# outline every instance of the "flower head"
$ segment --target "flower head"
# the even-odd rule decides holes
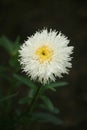
[[[49,32],[45,29],[40,32],[36,32],[33,36],[29,37],[28,38],[23,45],[22,44],[19,51],[20,61],[21,66],[22,64],[22,69],[26,72],[29,77],[34,80],[37,80],[42,83],[46,84],[46,83],[50,81],[48,80],[55,81],[56,77],[57,77],[61,78],[63,73],[68,73],[68,68],[71,68],[72,64],[70,62],[72,58],[70,56],[72,53],[73,48],[72,46],[68,46],[69,42],[69,40],[62,34],[55,31],[50,30],[50,32]]]

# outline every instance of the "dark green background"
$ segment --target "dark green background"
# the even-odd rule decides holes
[[[63,33],[71,39],[70,45],[72,45],[75,47],[73,57],[74,57],[72,63],[73,63],[73,67],[70,71],[70,75],[65,75],[63,79],[69,82],[69,85],[66,87],[57,88],[57,90],[54,94],[53,92],[48,92],[49,95],[53,101],[60,109],[61,113],[60,112],[60,116],[64,121],[64,122],[63,126],[54,126],[50,124],[43,125],[45,124],[36,125],[34,129],[39,129],[37,130],[43,129],[48,130],[52,129],[57,130],[57,129],[62,130],[86,130],[87,128],[87,72],[87,50],[86,52],[87,44],[87,4],[86,0],[81,0],[83,1],[77,0],[0,0],[0,36],[4,35],[10,39],[15,40],[18,35],[21,37],[21,42],[22,44],[25,39],[26,41],[27,36],[31,36],[36,31],[45,27],[54,29]],[[4,51],[1,48],[0,51]],[[0,59],[3,61],[1,56]]]

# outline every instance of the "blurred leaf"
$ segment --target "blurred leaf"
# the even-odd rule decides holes
[[[9,65],[13,68],[14,68],[15,73],[19,71],[20,70],[20,66],[18,60],[18,58],[17,57],[13,57],[9,59]]]
[[[62,121],[54,115],[52,114],[44,113],[40,112],[38,113],[33,113],[31,119],[33,121],[35,121],[47,123],[52,123],[56,125],[59,125],[63,123],[63,121]]]
[[[2,102],[10,99],[16,96],[17,96],[18,93],[13,93],[15,94],[12,94],[1,99],[0,98],[0,102]]]
[[[20,37],[18,36],[15,41],[14,44],[13,51],[12,55],[15,56],[19,53],[18,52],[20,45],[19,47]]]
[[[22,83],[26,85],[31,88],[35,88],[36,86],[32,81],[27,78],[26,77],[15,74],[14,73],[13,77]]]
[[[37,88],[36,86],[34,89],[31,88],[28,95],[29,98],[33,98],[36,92]]]
[[[22,104],[29,103],[30,98],[29,97],[25,97],[19,100],[19,104]]]
[[[20,36],[17,36],[17,37],[14,43],[17,44],[18,44],[20,40]]]
[[[0,45],[5,48],[10,55],[12,54],[13,50],[13,45],[11,41],[9,40],[4,36],[3,35],[0,39]]]
[[[19,100],[19,103],[22,104],[29,103],[30,104],[32,100],[32,99],[34,96],[37,90],[37,87],[33,87],[35,88],[30,88],[28,96],[23,98]]]
[[[58,87],[64,86],[68,84],[67,82],[56,82],[54,83],[53,83],[45,85],[45,88],[49,89],[53,89],[51,90],[55,91],[55,88]]]
[[[51,101],[47,96],[42,96],[40,97],[43,101],[44,102],[44,105],[42,104],[42,107],[45,108],[51,112],[53,112],[53,113],[59,113],[59,109],[57,109],[56,107],[54,107],[53,103]],[[44,106],[44,105],[46,105]]]
[[[46,105],[42,104],[39,105],[39,103],[37,107],[40,108],[44,109],[45,110],[49,110],[47,111],[51,112],[55,114],[58,114],[60,112],[58,108],[54,107],[54,109],[53,110],[49,109]]]
[[[20,37],[18,36],[14,42],[13,42],[4,36],[3,35],[0,39],[0,45],[6,49],[6,50],[10,55],[11,56],[16,56],[18,53],[19,45]]]

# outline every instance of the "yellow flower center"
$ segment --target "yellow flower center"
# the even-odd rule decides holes
[[[47,61],[51,62],[50,61],[52,60],[53,52],[52,48],[48,47],[50,46],[44,45],[40,47],[36,50],[36,55],[38,56],[38,60],[39,60],[41,64]]]

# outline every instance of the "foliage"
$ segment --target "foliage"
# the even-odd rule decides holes
[[[55,92],[57,87],[68,85],[67,84],[66,82],[60,82],[50,83],[44,86],[42,86],[39,83],[31,81],[28,77],[23,75],[20,70],[20,66],[18,60],[18,51],[20,44],[20,37],[16,37],[18,38],[13,42],[8,39],[4,36],[3,35],[0,39],[0,46],[8,57],[7,61],[1,64],[0,65],[0,129],[10,130],[14,129],[18,126],[21,126],[21,129],[25,129],[26,130],[26,126],[30,126],[29,121],[31,124],[35,122],[52,123],[55,125],[63,124],[62,123],[62,122],[58,117],[59,111],[60,113],[59,109],[54,106],[51,100],[45,93],[45,91],[51,90]],[[22,96],[21,94],[22,91]],[[26,109],[23,108],[25,107]]]

